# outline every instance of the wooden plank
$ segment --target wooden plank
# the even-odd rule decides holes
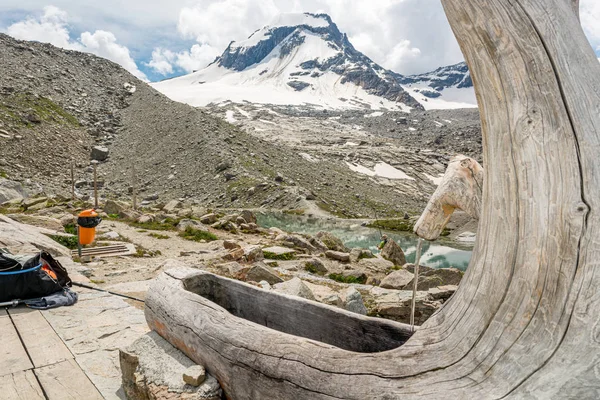
[[[43,316],[40,311],[26,308],[17,308],[9,311],[11,317],[19,333],[35,367],[37,368],[74,358],[63,342]]]
[[[78,400],[82,399],[91,400],[102,400],[103,397],[78,365],[75,360],[71,359],[59,363],[35,369],[35,374],[38,378],[49,400]]]
[[[34,374],[30,369],[26,371],[22,371],[0,377],[0,397],[4,400],[44,400],[45,398],[41,388]]]
[[[7,375],[34,368],[28,357],[15,328],[10,318],[4,309],[0,309],[0,376]]]

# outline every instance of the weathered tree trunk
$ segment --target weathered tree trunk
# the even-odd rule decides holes
[[[218,377],[230,399],[314,399],[455,398],[476,399],[499,398],[600,398],[600,86],[600,66],[582,31],[571,0],[441,0],[471,70],[482,117],[485,174],[483,202],[478,239],[469,268],[455,296],[401,347],[380,353],[356,353],[287,334],[277,333],[235,317],[217,306],[210,307],[193,296],[177,297],[179,304],[170,304],[168,296],[174,293],[164,282],[149,291],[146,314],[151,326],[196,361],[203,362],[206,353],[219,362],[206,365],[210,373]],[[197,314],[188,320],[177,319],[177,312],[197,306]],[[211,326],[238,331],[238,335],[215,336]]]

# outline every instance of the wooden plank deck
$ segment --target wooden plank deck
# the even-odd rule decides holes
[[[13,373],[32,369],[33,366],[21,342],[16,329],[7,313],[4,309],[0,309],[0,338],[3,338],[0,341],[0,376],[13,374]]]
[[[100,393],[74,359],[73,355],[45,318],[41,312],[22,307],[8,309],[0,308],[0,371],[0,398],[14,400],[31,400],[43,399],[50,400],[79,399],[94,400],[103,398]]]

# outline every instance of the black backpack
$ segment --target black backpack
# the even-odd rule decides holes
[[[43,251],[24,262],[20,262],[5,254],[0,254],[0,302],[6,302],[14,300],[22,300],[43,297],[61,290],[65,287],[71,286],[71,281],[65,268],[47,252]]]

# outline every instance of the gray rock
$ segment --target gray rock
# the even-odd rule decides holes
[[[259,282],[263,280],[273,285],[284,281],[277,273],[277,272],[263,262],[256,262],[245,274],[245,280],[250,281]]]
[[[351,287],[344,291],[341,297],[343,304],[343,308],[349,311],[360,314],[366,315],[368,311],[364,304],[362,296],[355,288]]]
[[[197,387],[201,385],[205,381],[206,377],[206,371],[204,367],[200,365],[196,365],[189,367],[185,370],[183,374],[183,378],[184,382],[192,386]]]
[[[181,232],[185,231],[188,227],[198,230],[204,231],[208,231],[206,227],[200,223],[194,220],[188,219],[183,219],[177,224],[176,229]]]
[[[216,215],[217,214],[211,213],[210,214],[202,215],[204,216],[200,217],[200,222],[201,222],[208,225],[216,223],[218,219]]]
[[[104,161],[108,158],[109,154],[109,149],[105,147],[101,146],[95,146],[92,148],[91,155],[91,159],[93,160],[100,161]]]
[[[370,291],[374,303],[370,313],[386,318],[405,323],[409,323],[411,310],[412,296],[412,291],[408,290],[392,290],[375,287]],[[415,323],[419,325],[426,321],[435,311],[441,307],[442,302],[433,299],[428,292],[418,291],[416,296]]]
[[[224,240],[223,244],[224,248],[230,250],[242,248],[240,247],[242,246],[233,240]]]
[[[350,254],[348,253],[341,252],[329,250],[325,252],[326,257],[343,262],[349,262],[350,260]]]
[[[119,201],[111,200],[107,200],[103,207],[103,211],[108,214],[118,215],[121,217],[123,213],[127,210],[128,210],[129,206],[125,203]]]
[[[394,289],[400,289],[404,287],[412,281],[414,277],[414,274],[410,272],[403,269],[401,269],[392,272],[384,278],[379,286],[383,288]]]
[[[427,290],[438,286],[453,285],[458,286],[463,277],[464,273],[456,268],[441,268],[437,269],[424,266],[420,266],[419,271],[419,282],[418,280],[417,290]],[[406,264],[405,269],[414,273],[414,264]],[[411,282],[404,287],[411,290],[412,290],[413,283]]]
[[[148,223],[154,221],[154,217],[151,215],[145,214],[141,216],[137,219],[138,224],[139,223]]]
[[[358,263],[358,268],[366,272],[367,275],[382,279],[388,272],[388,271],[394,267],[393,263],[382,258],[377,257],[375,258],[369,258],[361,259]]]
[[[346,278],[354,278],[359,281],[366,281],[367,277],[367,276],[364,271],[358,270],[345,270],[343,271],[342,271],[341,275]]]
[[[298,235],[282,235],[277,239],[293,244],[294,247],[298,248],[305,249],[312,253],[317,251],[317,248],[310,243],[310,241]]]
[[[214,268],[221,274],[230,277],[238,277],[247,267],[243,266],[237,262],[230,262],[228,263],[215,265]]]
[[[49,199],[46,197],[37,197],[33,198],[30,198],[26,199],[22,202],[22,206],[26,209],[28,209],[32,208],[36,205],[46,202]]]
[[[296,277],[288,281],[276,284],[273,287],[274,290],[278,292],[300,297],[311,300],[316,300],[315,297],[309,287],[299,278]]]
[[[404,252],[401,248],[394,240],[390,238],[387,241],[381,252],[381,256],[385,259],[391,262],[397,266],[402,266],[406,264],[406,260]]]
[[[349,249],[345,246],[341,240],[332,234],[328,232],[321,231],[316,234],[316,238],[320,240],[329,250],[347,253],[349,252]]]
[[[165,213],[171,214],[175,212],[176,209],[181,208],[181,202],[178,200],[172,200],[168,202],[162,209]]]
[[[149,399],[170,398],[175,393],[179,393],[178,398],[210,400],[221,400],[222,392],[219,384],[215,378],[208,374],[199,386],[193,386],[187,383],[188,379],[183,378],[188,369],[197,365],[180,351],[174,347],[157,333],[153,331],[141,337],[128,347],[119,351],[119,356],[122,373],[123,389],[128,399]],[[196,384],[201,378],[196,375],[197,379],[192,381]]]
[[[310,272],[316,273],[322,275],[327,273],[328,271],[323,262],[317,258],[313,258],[305,262],[305,269]]]
[[[254,213],[248,210],[243,210],[240,215],[245,221],[245,222],[249,224],[253,223],[255,224],[257,223],[257,219]]]
[[[295,257],[296,251],[285,247],[277,246],[270,246],[272,247],[263,248],[263,253],[265,258],[274,259],[291,259]]]
[[[254,263],[252,262],[260,261],[264,259],[264,256],[263,251],[261,247],[257,245],[250,245],[252,246],[247,246],[243,248],[244,254],[245,257],[247,262]]]

